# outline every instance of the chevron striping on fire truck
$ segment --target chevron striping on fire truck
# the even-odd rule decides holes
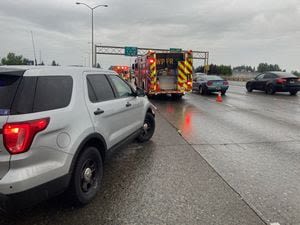
[[[162,95],[171,94],[175,98],[181,98],[186,92],[190,92],[192,89],[192,78],[193,68],[192,51],[170,52],[161,52],[149,51],[146,55],[137,57],[133,66],[134,71],[135,75],[135,82],[136,86],[141,88],[145,90],[148,95]]]

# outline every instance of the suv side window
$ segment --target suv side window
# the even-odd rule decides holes
[[[69,105],[71,98],[72,93],[73,83],[72,77],[68,76],[42,76],[37,78],[37,82],[36,86],[34,102],[33,107],[33,112],[37,112],[63,108]]]
[[[115,75],[110,75],[110,78],[115,88],[118,95],[118,97],[122,98],[130,96],[132,96],[133,93],[131,87],[123,80],[119,77]]]
[[[11,108],[11,114],[22,114],[38,112],[52,110],[67,107],[69,104],[71,99],[73,86],[73,80],[71,76],[44,76],[34,77],[36,76],[28,77],[24,76],[21,81],[15,96],[14,101]]]
[[[107,79],[105,75],[95,74],[91,74],[93,75],[87,75],[87,80],[88,92],[89,98],[92,103],[106,101],[114,99],[115,97],[114,93],[110,84]]]

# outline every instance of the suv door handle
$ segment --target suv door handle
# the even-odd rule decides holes
[[[129,102],[127,102],[126,107],[129,107],[133,105]]]
[[[105,112],[103,111],[105,110],[102,110],[99,108],[98,107],[96,111],[94,111],[94,115],[99,115]]]

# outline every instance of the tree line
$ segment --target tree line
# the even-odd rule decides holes
[[[269,71],[282,71],[282,69],[280,69],[279,65],[275,64],[274,65],[272,64],[264,63],[260,63],[257,68],[257,72],[261,72],[261,73]]]
[[[239,66],[235,67],[234,66],[233,71],[242,72],[255,72],[256,70],[256,68],[251,66],[246,65],[243,65]]]
[[[233,71],[242,72],[258,72],[262,73],[268,71],[282,71],[279,66],[278,64],[272,64],[264,63],[260,63],[257,67],[257,69],[255,69],[255,67],[244,65],[238,66],[233,68]]]
[[[282,70],[279,66],[278,64],[261,63],[257,66],[257,70],[256,68],[251,66],[245,65],[238,66],[233,68],[229,65],[221,65],[211,64],[206,67],[204,66],[200,66],[195,69],[195,72],[200,72],[202,73],[207,72],[208,75],[214,74],[221,75],[229,76],[232,75],[233,71],[242,72],[256,72],[263,73],[269,71],[281,71],[286,72],[286,70]],[[296,71],[292,71],[291,73],[295,75],[300,77],[300,72]]]
[[[261,73],[269,71],[285,71],[280,68],[277,64],[260,63],[257,67],[257,71],[254,67],[243,65],[232,68],[231,65],[222,65],[210,64],[207,68],[203,66],[200,66],[195,69],[195,72],[200,72],[202,73],[207,72],[207,74],[213,74],[229,76],[232,75],[233,71],[246,72],[259,72]],[[34,65],[34,61],[24,57],[21,55],[16,55],[15,53],[11,52],[6,55],[8,56],[2,58],[0,64],[5,65]],[[54,59],[51,64],[51,66],[59,66],[59,65]],[[300,72],[295,70],[296,71],[292,71],[293,74],[300,77]],[[98,62],[97,67],[97,68],[101,68],[100,64]],[[38,65],[45,65],[43,61]]]
[[[208,64],[208,68],[205,68],[204,66],[200,66],[195,69],[195,72],[199,72],[203,73],[208,69],[207,74],[211,75],[212,74],[226,75],[228,76],[232,75],[232,70],[231,66],[223,65],[210,64],[209,66]]]
[[[17,55],[14,53],[11,52],[7,54],[7,56],[2,58],[1,60],[1,64],[4,65],[34,65],[34,61],[24,57],[21,55]],[[51,64],[51,66],[59,66],[59,65],[54,59]],[[39,65],[45,65],[43,61],[38,64]]]

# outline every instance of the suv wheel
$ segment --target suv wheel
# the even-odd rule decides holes
[[[141,142],[145,142],[149,140],[150,140],[154,133],[155,129],[155,121],[154,117],[151,113],[147,113],[144,121],[143,130],[139,137],[138,136],[138,141]]]
[[[290,91],[290,95],[295,96],[293,95],[297,95],[297,92],[299,91]]]
[[[76,205],[81,206],[86,204],[90,202],[95,196],[100,186],[103,174],[103,165],[101,156],[97,148],[89,146],[84,149],[82,153],[79,157],[75,166],[71,182],[70,191],[71,199]]]

